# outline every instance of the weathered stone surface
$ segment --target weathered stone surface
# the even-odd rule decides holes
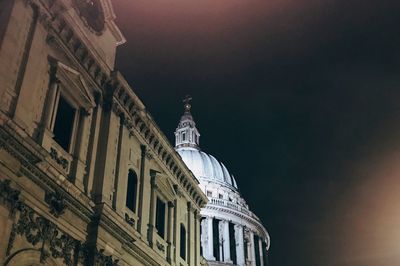
[[[4,0],[1,4],[6,3],[0,13],[0,251],[0,264],[11,265],[186,265],[201,261],[199,251],[189,247],[190,253],[185,261],[179,257],[179,245],[192,245],[199,237],[199,230],[187,230],[187,243],[180,243],[179,224],[188,222],[188,215],[191,228],[200,217],[187,213],[199,210],[208,200],[197,186],[197,182],[145,109],[143,104],[119,72],[114,71],[115,48],[125,40],[114,22],[111,0],[99,0],[100,18],[104,16],[104,28],[89,19],[76,5],[77,1],[55,0]],[[157,198],[165,203],[165,210],[161,211],[155,204]],[[128,183],[129,173],[135,173],[136,181]],[[127,204],[127,199],[134,199],[134,203]],[[189,211],[186,207],[189,201],[192,207]],[[164,237],[159,231],[164,227]],[[68,127],[61,126],[68,122]]]

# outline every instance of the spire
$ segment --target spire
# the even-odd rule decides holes
[[[184,113],[181,118],[177,128],[175,132],[175,148],[187,147],[191,147],[199,150],[199,139],[200,135],[196,127],[196,125],[191,114],[191,106],[190,102],[192,99],[190,95],[188,95],[183,99],[184,107]]]

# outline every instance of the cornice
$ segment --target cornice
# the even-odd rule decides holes
[[[257,228],[259,232],[263,234],[263,237],[267,240],[269,246],[270,239],[269,235],[267,231],[261,223],[255,219],[247,215],[234,210],[226,207],[213,206],[207,205],[204,211],[210,211],[218,213],[221,217],[221,214],[225,213],[236,216],[237,217],[246,221],[251,224],[256,228]]]
[[[113,72],[113,82],[112,86],[115,90],[112,102],[112,109],[114,113],[121,117],[126,127],[132,134],[140,136],[154,155],[153,158],[161,164],[178,182],[181,187],[199,208],[203,207],[208,201],[207,197],[202,192],[198,185],[198,181],[187,167],[182,161],[180,157],[169,142],[165,136],[158,127],[149,113],[145,109],[143,104],[133,92],[131,87],[127,83],[119,72]]]
[[[65,203],[70,210],[87,222],[89,222],[93,212],[91,208],[94,206],[90,199],[64,177],[60,173],[58,176],[53,174],[51,176],[43,172],[37,165],[47,163],[43,154],[45,153],[40,146],[35,147],[39,149],[39,151],[28,145],[27,141],[23,139],[11,129],[7,129],[7,127],[0,127],[0,146],[21,163],[20,169],[17,169],[17,175],[24,175],[28,177],[46,192],[57,192],[65,201]]]

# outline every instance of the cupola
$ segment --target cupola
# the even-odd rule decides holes
[[[175,132],[175,148],[187,147],[191,147],[199,150],[199,142],[200,134],[197,129],[195,123],[191,114],[191,106],[190,102],[192,98],[190,96],[186,96],[184,100],[183,99],[184,105],[184,113],[181,118],[177,128]]]

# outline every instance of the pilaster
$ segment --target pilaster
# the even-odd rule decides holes
[[[151,184],[150,203],[150,211],[148,229],[147,234],[148,242],[150,247],[153,247],[154,239],[155,222],[156,196],[155,190],[157,189],[156,180],[156,178],[157,172],[152,170],[150,172],[151,180]]]
[[[207,253],[205,258],[208,260],[212,260],[215,261],[215,258],[213,252],[213,244],[214,246],[213,239],[213,219],[212,217],[208,217],[206,218],[207,222],[207,233],[208,237],[207,246]]]
[[[174,226],[173,216],[174,210],[174,206],[173,202],[168,202],[168,220],[167,239],[167,260],[170,264],[172,262],[172,258],[174,253],[174,247],[172,243],[173,230]]]
[[[256,266],[256,262],[255,247],[254,237],[254,233],[250,230],[249,232],[250,244],[251,264],[252,266]]]
[[[244,234],[242,225],[235,225],[235,230],[236,238],[235,236],[236,242],[236,246],[237,264],[240,266],[245,266],[245,262],[244,243],[244,239],[243,234]]]
[[[260,237],[258,240],[259,250],[258,248],[260,255],[260,265],[263,266],[264,266],[263,252],[262,241]]]
[[[193,253],[192,251],[193,247],[192,244],[191,246],[193,237],[192,226],[192,207],[190,202],[188,202],[187,205],[187,213],[188,217],[187,230],[187,260],[188,266],[193,265]]]
[[[230,249],[230,245],[229,226],[229,222],[225,220],[223,222],[222,220],[223,232],[223,240],[222,238],[223,246],[224,262],[228,263],[232,263]]]
[[[146,150],[147,150],[145,145],[140,145],[141,151],[140,171],[139,182],[139,190],[138,197],[139,201],[138,202],[138,214],[139,218],[137,227],[139,232],[144,235],[144,232],[142,232],[144,212],[143,210],[144,194],[144,179],[146,155]]]

